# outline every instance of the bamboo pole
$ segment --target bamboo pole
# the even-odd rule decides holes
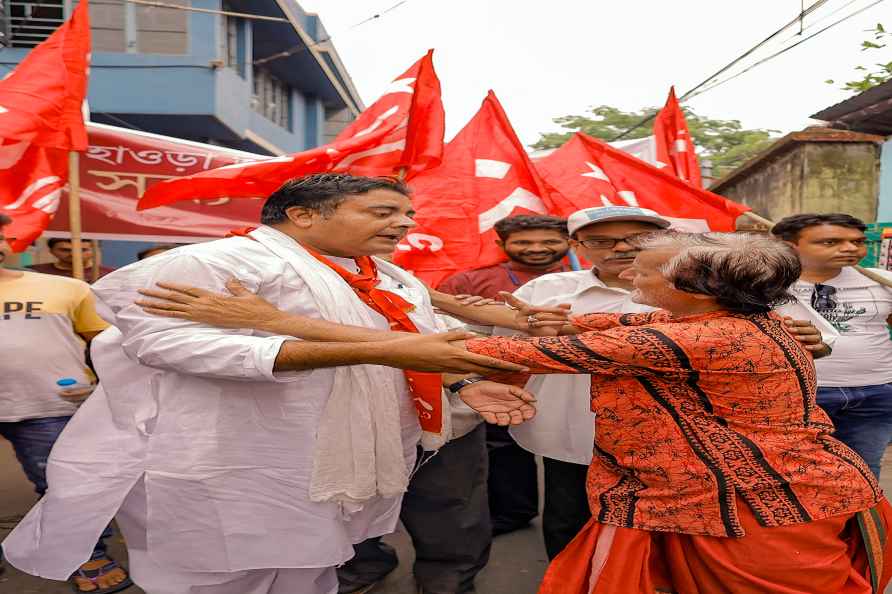
[[[886,278],[872,271],[857,265],[853,267],[857,272],[879,284],[888,288],[892,288],[892,280]],[[742,214],[751,220],[760,224],[768,227],[769,229],[774,226],[773,222],[750,211],[748,211]]]
[[[90,282],[96,282],[99,278],[102,259],[102,255],[98,239],[93,239],[91,242],[93,256],[91,273],[90,278]]]
[[[84,273],[81,231],[80,185],[79,170],[79,154],[75,151],[69,151],[69,202],[68,200],[70,237],[72,249],[72,269],[73,277],[80,280],[85,280]]]

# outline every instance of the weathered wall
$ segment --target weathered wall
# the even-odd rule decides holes
[[[845,212],[869,222],[876,221],[877,212],[879,177],[879,147],[872,143],[808,142],[797,144],[779,156],[756,167],[741,178],[720,189],[720,193],[730,199],[751,206],[756,213],[775,221],[788,215],[806,212]]]
[[[892,221],[892,136],[881,146],[880,173],[878,214],[877,217],[878,222],[887,222]]]

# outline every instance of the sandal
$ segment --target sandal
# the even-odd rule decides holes
[[[133,583],[124,569],[119,566],[116,561],[109,558],[108,563],[97,569],[87,570],[79,568],[69,579],[73,591],[78,594],[110,594],[121,591],[133,585]],[[121,582],[107,588],[101,588],[97,582],[99,578],[109,573],[115,569],[120,569],[125,572],[125,579]],[[79,577],[90,581],[96,588],[92,590],[81,590],[74,578]]]

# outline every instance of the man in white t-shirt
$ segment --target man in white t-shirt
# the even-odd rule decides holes
[[[857,271],[854,267],[867,253],[865,232],[866,226],[862,221],[847,214],[800,214],[781,219],[772,230],[773,234],[791,244],[798,252],[802,265],[801,279],[791,288],[801,303],[810,305],[835,326],[840,335],[834,347],[832,356],[816,362],[818,385],[817,402],[830,416],[836,428],[834,435],[861,455],[878,477],[882,456],[892,436],[892,348],[888,326],[892,312],[892,291]],[[892,280],[892,274],[883,270],[872,271]]]

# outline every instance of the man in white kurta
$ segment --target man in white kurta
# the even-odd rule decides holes
[[[148,314],[135,304],[139,291],[162,282],[185,282],[223,294],[226,282],[235,276],[251,290],[286,312],[389,331],[389,321],[360,301],[334,272],[310,258],[290,233],[287,221],[282,227],[263,226],[244,236],[176,249],[116,271],[94,285],[101,315],[114,326],[94,341],[93,356],[101,384],[57,442],[47,469],[50,490],[2,544],[10,562],[25,572],[63,580],[87,558],[99,533],[116,514],[128,545],[132,578],[150,594],[330,594],[338,589],[334,567],[353,556],[352,543],[394,531],[402,493],[320,501],[310,495],[315,466],[340,462],[319,460],[318,433],[334,400],[354,397],[333,390],[336,379],[353,360],[327,362],[339,366],[278,372],[292,337],[247,330],[228,330]],[[401,453],[397,475],[408,479],[422,432],[401,369],[371,365],[353,365],[372,370],[380,381],[368,401],[350,404],[371,409],[386,401],[397,402],[388,426],[397,428]],[[378,288],[393,292],[415,306],[409,316],[421,332],[435,332],[433,312],[424,286],[396,267],[378,261]],[[355,219],[343,229],[344,244],[386,245],[412,224],[402,212],[389,215],[398,222],[381,227],[391,235],[362,238],[364,221]],[[351,258],[327,256],[329,260],[355,272],[356,264]],[[353,197],[334,214],[368,204]],[[371,450],[380,457],[384,436],[379,434]],[[347,432],[359,416],[348,408]],[[400,361],[374,360],[383,365],[397,365]],[[352,440],[367,439],[363,431]]]

